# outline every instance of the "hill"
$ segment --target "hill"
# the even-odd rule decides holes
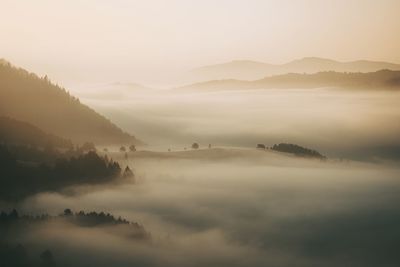
[[[70,150],[65,153],[49,150],[42,150],[30,147],[5,145],[0,145],[0,200],[5,201],[11,201],[20,200],[40,192],[51,192],[60,191],[69,186],[88,184],[96,184],[109,183],[115,181],[122,176],[121,169],[118,163],[106,157],[99,156],[96,152],[92,151],[85,153],[75,150]]]
[[[76,97],[72,96],[63,88],[51,82],[47,77],[41,78],[34,74],[23,69],[14,67],[3,59],[0,63],[0,116],[6,116],[27,122],[34,125],[47,132],[70,140],[79,144],[90,141],[100,144],[140,143],[135,137],[123,131],[110,121],[87,106],[82,104]]]
[[[44,132],[40,129],[31,124],[13,119],[6,117],[0,117],[0,144],[26,145],[38,147],[45,147],[50,146],[60,148],[71,148],[72,144],[71,141],[64,139],[54,135],[48,134]]]
[[[271,149],[280,152],[288,153],[293,154],[297,156],[305,157],[322,159],[326,159],[327,158],[318,152],[318,151],[307,148],[294,144],[280,143],[281,144],[276,144],[271,147]]]
[[[364,73],[355,73],[325,72],[321,72],[313,74],[304,74],[292,73],[267,77],[262,79],[253,81],[231,80],[216,80],[184,86],[177,89],[194,90],[219,90],[242,89],[257,89],[280,88],[318,88],[327,87],[346,88],[369,89],[387,89],[396,90],[400,89],[400,71],[381,70],[376,72]]]
[[[329,59],[313,57],[309,57],[293,61],[283,64],[277,65],[261,62],[245,60],[238,60],[220,64],[206,66],[194,69],[188,73],[188,76],[186,82],[191,83],[203,81],[226,79],[253,80],[260,79],[267,76],[284,74],[289,73],[308,73],[308,74],[327,71],[344,72],[373,72],[384,69],[395,70],[400,70],[400,64],[396,64],[392,63],[375,61],[362,60],[347,62],[341,62]]]
[[[14,209],[8,212],[6,211],[0,211],[0,235],[2,238],[0,241],[0,255],[2,266],[13,267],[31,267],[82,266],[79,261],[75,261],[74,264],[60,256],[62,249],[55,245],[50,245],[51,250],[47,249],[43,251],[43,245],[40,240],[29,238],[27,233],[31,233],[38,229],[70,229],[63,234],[70,235],[72,229],[78,233],[82,234],[82,232],[89,229],[106,233],[110,237],[122,237],[126,240],[134,240],[138,242],[148,243],[152,240],[151,233],[146,230],[143,225],[102,211],[100,212],[93,211],[87,212],[83,211],[75,212],[69,209],[65,209],[63,214],[53,216],[45,214],[30,215],[35,211],[31,211],[27,214],[20,214]],[[98,266],[95,263],[88,266]]]

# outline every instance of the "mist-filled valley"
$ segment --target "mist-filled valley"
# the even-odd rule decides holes
[[[317,160],[289,157],[275,152],[255,151],[251,150],[239,153],[234,150],[221,151],[211,148],[212,158],[205,158],[190,151],[183,158],[173,152],[153,153],[138,152],[127,159],[121,155],[114,155],[119,162],[132,166],[136,176],[119,184],[98,187],[86,186],[71,188],[63,193],[42,193],[27,199],[16,206],[21,213],[36,214],[46,213],[60,214],[65,206],[75,211],[104,210],[143,225],[151,234],[151,241],[130,238],[127,231],[112,227],[83,228],[55,221],[35,227],[26,235],[19,236],[14,240],[44,251],[50,245],[59,266],[68,263],[74,266],[94,265],[99,266],[131,266],[135,264],[142,266],[294,266],[338,266],[342,265],[363,266],[390,265],[399,260],[396,249],[399,237],[398,226],[400,215],[398,207],[400,188],[398,167],[386,167],[362,163],[324,162]],[[73,254],[74,260],[68,259]]]
[[[239,89],[203,90],[195,87],[155,89],[135,84],[113,83],[73,88],[65,99],[53,98],[66,106],[59,110],[47,105],[31,112],[7,103],[0,119],[0,156],[2,172],[0,195],[0,230],[1,236],[0,253],[6,266],[300,266],[391,266],[400,259],[396,250],[399,240],[400,211],[397,205],[400,193],[399,142],[400,124],[399,91],[386,89],[322,88]],[[36,101],[49,98],[62,88],[54,87],[49,79],[26,74],[6,64],[3,69],[24,74],[4,84],[2,94],[8,98],[10,87],[23,92],[27,88],[15,82],[20,78],[40,84],[52,95],[36,94]],[[92,110],[86,121],[99,117],[109,133],[91,138],[91,132],[102,131],[97,124],[83,124],[67,114],[87,113],[88,107]],[[61,129],[52,127],[51,121],[62,117],[70,131],[61,137],[56,135]],[[42,110],[52,110],[61,117],[31,115],[44,114]],[[46,130],[39,128],[45,122]]]
[[[396,147],[399,125],[398,92],[350,92],[332,89],[313,89],[229,91],[215,92],[176,92],[172,90],[122,90],[120,84],[111,91],[118,96],[103,98],[94,94],[81,97],[81,101],[105,115],[129,132],[136,128],[135,135],[148,144],[126,153],[117,146],[98,146],[99,153],[117,161],[123,170],[128,165],[135,175],[112,183],[95,185],[91,182],[80,186],[69,186],[58,192],[51,190],[29,196],[13,204],[3,203],[4,209],[16,208],[20,214],[36,215],[45,214],[61,214],[66,207],[74,211],[104,211],[140,224],[150,233],[150,240],[131,238],[128,231],[117,225],[86,227],[55,219],[32,224],[27,230],[23,225],[11,239],[13,245],[22,243],[32,255],[50,248],[57,266],[133,266],[259,266],[335,266],[349,264],[353,266],[367,266],[388,265],[399,259],[394,248],[398,245],[400,212],[397,206],[400,190],[400,170],[395,164],[399,155],[375,148]],[[281,142],[297,143],[315,149],[327,156],[327,160],[300,157],[271,150],[256,149],[256,143],[270,145]],[[200,149],[191,149],[192,142],[199,142]]]
[[[398,255],[400,212],[397,205],[400,193],[399,143],[400,123],[400,95],[398,89],[329,87],[319,88],[263,88],[203,90],[195,86],[179,88],[155,89],[135,84],[116,83],[76,87],[69,92],[48,80],[16,68],[5,62],[3,68],[2,93],[4,103],[0,120],[0,155],[2,178],[0,182],[0,253],[6,266],[316,266],[391,266],[400,260]],[[27,89],[34,99],[15,102]],[[35,105],[47,99],[52,103],[36,110]],[[36,85],[37,91],[29,89],[30,82]],[[69,128],[65,133],[57,125]]]
[[[400,110],[398,106],[400,95],[399,91],[375,90],[361,90],[333,88],[301,89],[273,89],[221,90],[205,91],[188,88],[184,90],[161,90],[144,88],[128,84],[94,85],[91,90],[87,90],[83,93],[78,88],[75,93],[80,96],[82,101],[93,107],[106,116],[111,118],[127,131],[135,132],[138,137],[146,140],[149,146],[159,150],[182,150],[189,147],[194,142],[199,142],[200,147],[219,146],[254,148],[257,143],[263,143],[269,146],[283,142],[301,144],[318,150],[334,158],[365,160],[392,160],[400,158]]]
[[[2,0],[1,4],[0,33],[0,267],[275,267],[394,267],[400,264],[400,69],[399,1],[348,0],[188,1],[179,0],[49,1]]]

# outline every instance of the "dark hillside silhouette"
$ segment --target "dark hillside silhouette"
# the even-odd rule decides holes
[[[16,227],[25,227],[30,224],[32,224],[58,220],[63,222],[67,222],[80,227],[92,227],[113,226],[120,225],[127,226],[131,232],[130,237],[140,239],[150,239],[150,234],[144,228],[143,226],[136,222],[129,221],[120,217],[116,218],[112,214],[103,212],[97,212],[93,211],[89,212],[81,211],[75,213],[70,209],[65,209],[62,214],[55,216],[51,216],[47,214],[43,214],[34,216],[30,215],[20,215],[17,210],[14,209],[9,212],[0,211],[0,232],[4,232],[8,226],[12,225]]]
[[[52,151],[41,150],[34,148],[8,146],[0,145],[0,200],[19,200],[39,192],[48,191],[59,191],[68,186],[83,184],[95,184],[109,182],[113,181],[121,176],[121,169],[118,163],[105,157],[99,156],[96,152],[92,151],[85,153],[79,151],[71,151],[63,153]],[[25,155],[29,152],[31,154]]]
[[[66,149],[72,147],[72,142],[54,135],[48,134],[44,132],[40,129],[31,124],[6,117],[0,117],[0,144],[5,144],[26,145],[38,147],[46,147],[50,146],[56,148],[62,148]]]
[[[53,267],[57,265],[57,249],[53,250],[45,249],[41,246],[36,245],[20,243],[16,243],[16,239],[21,240],[21,236],[31,227],[44,225],[49,222],[53,223],[60,223],[60,228],[67,223],[80,228],[96,228],[107,227],[107,232],[115,228],[114,234],[122,233],[127,238],[141,242],[147,242],[151,240],[151,234],[141,225],[135,222],[131,222],[120,217],[117,218],[108,213],[102,212],[86,212],[82,211],[75,213],[69,209],[65,209],[64,213],[57,216],[52,216],[44,214],[34,216],[30,215],[20,215],[15,209],[9,212],[0,211],[0,266],[9,267]]]
[[[71,95],[63,88],[51,82],[47,77],[41,78],[34,74],[22,69],[14,67],[9,63],[2,61],[0,64],[0,116],[7,116],[30,123],[40,128],[49,133],[71,140],[75,143],[82,143],[89,140],[98,144],[138,143],[139,141],[134,137],[124,132],[110,121],[87,106],[80,103],[79,99]]]

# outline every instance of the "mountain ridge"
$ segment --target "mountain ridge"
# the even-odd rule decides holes
[[[177,90],[219,90],[242,89],[283,89],[298,88],[298,89],[330,87],[343,88],[370,89],[387,89],[396,90],[400,89],[400,71],[380,70],[380,71],[365,73],[357,72],[359,73],[335,72],[331,71],[314,73],[315,74],[294,73],[290,73],[279,75],[268,76],[257,80],[251,81],[232,79],[228,79],[214,80],[186,85],[186,86],[175,88]]]
[[[36,75],[22,68],[18,68],[3,59],[0,63],[0,116],[5,116],[32,124],[46,132],[66,139],[70,139],[73,143],[80,144],[89,141],[99,144],[125,144],[129,143],[140,144],[141,142],[133,136],[125,132],[105,117],[101,115],[88,106],[81,103],[79,99],[73,96],[65,89],[51,82],[47,76],[41,78]]]
[[[383,69],[396,70],[400,70],[400,64],[381,61],[364,60],[346,61],[339,61],[326,58],[314,57],[303,57],[305,58],[298,59],[282,64],[272,64],[259,61],[245,60],[235,60],[218,64],[204,66],[192,69],[188,74],[186,79],[188,84],[202,81],[226,79],[253,80],[260,79],[267,76],[291,73],[306,73],[310,74],[325,71],[348,72],[373,72]]]

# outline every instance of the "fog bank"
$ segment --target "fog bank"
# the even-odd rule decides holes
[[[400,159],[400,143],[398,137],[400,133],[400,109],[398,105],[400,94],[396,92],[380,91],[350,91],[330,89],[242,90],[205,92],[141,89],[136,85],[113,84],[103,87],[91,94],[89,89],[82,94],[82,100],[152,146],[162,147],[165,152],[168,148],[175,149],[182,149],[194,142],[199,142],[203,147],[209,144],[239,147],[254,147],[258,143],[264,143],[269,146],[282,142],[295,143],[316,149],[329,156],[365,160],[370,160],[378,158]],[[107,93],[104,97],[102,92]]]
[[[399,169],[386,167],[373,164],[326,162],[289,157],[271,152],[259,152],[258,159],[242,156],[209,160],[195,157],[179,158],[174,157],[136,156],[124,161],[121,155],[112,155],[133,167],[136,174],[135,180],[107,187],[78,187],[68,194],[45,193],[31,198],[19,207],[23,210],[56,213],[66,206],[75,210],[103,210],[143,224],[152,236],[151,244],[132,241],[121,235],[99,229],[84,231],[61,227],[45,227],[42,232],[32,232],[33,238],[40,236],[43,243],[54,244],[60,260],[73,254],[77,262],[95,262],[97,266],[130,266],[134,263],[144,266],[305,266],[316,265],[320,266],[357,265],[367,266],[386,265],[398,260],[398,255],[393,249],[398,239],[397,225],[400,221],[400,212],[397,206],[400,194]]]

